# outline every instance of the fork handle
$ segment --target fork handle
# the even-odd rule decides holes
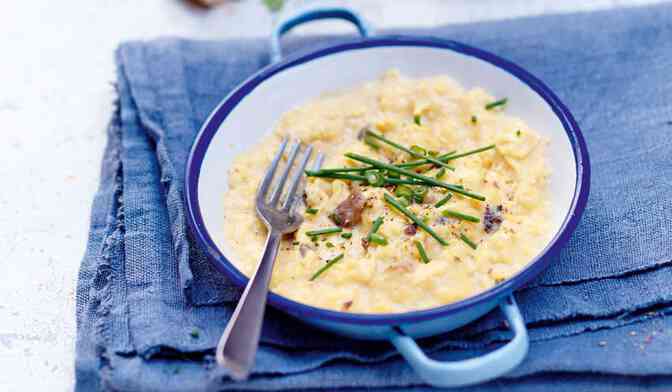
[[[256,270],[250,279],[219,341],[216,351],[216,361],[229,370],[232,378],[236,380],[243,380],[247,378],[253,365],[256,351],[257,351],[271,275],[281,239],[282,234],[277,231],[271,230],[268,235],[264,252],[261,258]]]

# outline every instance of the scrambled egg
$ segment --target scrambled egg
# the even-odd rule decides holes
[[[377,187],[347,180],[310,177],[306,181],[304,201],[296,209],[306,218],[299,230],[282,241],[271,283],[271,290],[296,301],[323,308],[360,313],[396,313],[435,307],[470,297],[514,275],[536,256],[549,240],[549,201],[547,186],[549,171],[544,157],[546,141],[520,119],[507,115],[505,106],[486,109],[486,105],[496,100],[481,88],[466,90],[450,78],[441,76],[419,79],[408,79],[392,69],[379,79],[346,91],[331,93],[293,109],[281,117],[274,133],[249,152],[236,158],[229,172],[229,188],[223,198],[227,225],[225,235],[234,257],[231,261],[247,276],[253,273],[265,242],[266,228],[256,215],[254,202],[257,186],[282,138],[289,136],[311,144],[327,156],[322,168],[362,166],[343,155],[352,152],[386,162],[400,163],[415,160],[409,154],[381,143],[377,149],[361,141],[361,129],[368,128],[404,146],[416,145],[441,154],[456,150],[460,153],[495,143],[496,148],[450,161],[455,171],[446,171],[440,181],[460,185],[487,198],[482,202],[456,194],[440,208],[433,206],[447,195],[446,189],[431,188],[421,203],[413,203],[407,207],[449,243],[444,247],[421,228],[409,227],[411,221],[384,201],[384,193],[395,194],[392,187]],[[360,223],[344,230],[351,238],[345,238],[338,233],[310,238],[306,231],[335,226],[330,214],[354,191],[360,192],[367,199]],[[387,245],[368,243],[366,239],[374,220],[380,216],[384,220],[377,233],[387,240]],[[480,218],[477,223],[441,215],[444,208]],[[329,260],[342,253],[344,257],[312,281],[312,276]],[[423,264],[415,240],[422,244],[430,261]],[[487,227],[486,209],[498,217],[493,227]],[[435,177],[441,169],[434,167],[422,174]],[[477,245],[476,250],[459,238],[464,235]],[[304,214],[307,207],[318,211],[312,214]]]

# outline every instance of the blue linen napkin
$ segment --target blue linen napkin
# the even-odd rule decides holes
[[[124,44],[117,53],[119,101],[108,130],[109,138],[102,167],[100,188],[93,205],[90,238],[80,271],[77,299],[78,334],[76,368],[77,390],[134,390],[273,389],[278,390],[355,388],[422,388],[422,383],[386,343],[357,342],[310,328],[272,309],[268,312],[252,380],[236,384],[212,364],[213,348],[235,304],[238,290],[211,266],[186,230],[182,191],[184,164],[196,132],[214,106],[242,80],[268,63],[267,43],[262,40],[203,42],[168,39]],[[637,387],[669,387],[672,381],[672,317],[671,263],[672,181],[672,80],[667,76],[672,68],[672,5],[455,26],[403,33],[441,36],[480,47],[517,62],[545,81],[573,111],[587,138],[594,176],[588,208],[572,239],[545,273],[517,295],[533,341],[529,356],[516,371],[478,390],[595,389],[631,390]],[[487,351],[510,336],[496,312],[462,329],[423,341],[424,348],[440,359],[463,358]],[[287,53],[341,41],[348,37],[323,37],[289,40]]]

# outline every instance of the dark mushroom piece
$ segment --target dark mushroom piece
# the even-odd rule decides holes
[[[341,227],[351,227],[361,222],[362,212],[365,206],[366,200],[360,191],[354,190],[348,197],[339,204],[330,216],[331,220],[337,225]]]
[[[490,205],[486,205],[483,222],[484,227],[484,231],[489,234],[496,232],[499,228],[503,221],[502,211],[504,206],[500,205],[493,207]]]

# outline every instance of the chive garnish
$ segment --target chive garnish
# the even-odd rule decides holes
[[[341,237],[345,239],[350,239],[352,236],[352,232],[345,232],[341,234]]]
[[[421,123],[421,116],[419,115],[415,115],[414,118],[414,123],[419,126],[423,125]]]
[[[388,178],[385,178],[386,183],[396,185],[430,185],[423,181],[416,180],[410,179]]]
[[[442,206],[448,202],[452,197],[452,193],[448,193],[445,197],[438,201],[435,205],[436,208],[438,208]]]
[[[331,259],[321,268],[314,274],[313,274],[309,280],[312,281],[316,279],[319,276],[325,271],[331,267],[337,262],[343,258],[344,254],[342,253],[337,256]]]
[[[454,168],[435,158],[431,157],[427,155],[425,149],[421,149],[425,152],[423,153],[419,150],[420,146],[414,146],[410,148],[407,148],[397,143],[392,141],[381,135],[375,133],[367,129],[367,134],[385,143],[409,154],[417,158],[423,158],[432,163],[436,165],[448,168],[450,170],[454,170]]]
[[[405,215],[415,223],[416,225],[424,230],[434,238],[442,245],[448,245],[447,241],[441,237],[430,227],[420,219],[412,212],[402,205],[393,197],[385,192],[384,196],[385,200],[390,204],[396,209]]]
[[[439,169],[435,175],[435,178],[440,179],[444,177],[446,172],[445,167],[444,169],[443,167]]]
[[[382,227],[383,222],[383,218],[381,217],[377,217],[372,223],[371,233],[376,233],[379,229],[381,225]]]
[[[477,124],[478,120],[476,116],[474,115],[472,115],[471,118],[471,123],[473,124]]]
[[[506,104],[508,100],[508,98],[503,98],[487,104],[485,106],[486,111],[487,110],[491,110],[497,107],[502,106]]]
[[[376,168],[372,166],[368,166],[364,167],[353,167],[331,168],[324,168],[317,170],[307,170],[305,171],[308,176],[313,176],[322,177],[323,174],[338,174],[352,172],[365,172]],[[403,163],[395,164],[396,167],[405,168],[411,168],[420,166],[431,163],[425,159],[422,159]],[[438,160],[444,161],[458,151],[452,151],[436,157]],[[389,177],[398,178],[398,173],[395,173],[387,171],[386,175]]]
[[[413,190],[413,200],[417,203],[419,204],[423,202],[426,195],[427,195],[429,187],[425,186],[416,186]]]
[[[312,214],[311,215],[317,214],[319,210],[315,208],[308,208],[304,211],[308,214]]]
[[[401,168],[410,168],[424,165],[429,163],[431,162],[425,159],[420,159],[422,160],[417,160],[409,162],[394,165]],[[451,156],[457,152],[458,151],[452,151],[445,154],[436,157],[437,159],[445,162],[447,158]]]
[[[410,186],[400,185],[396,187],[394,194],[398,197],[408,198],[412,198],[413,194],[413,190]]]
[[[398,199],[399,204],[400,204],[405,207],[408,207],[411,203],[410,199],[405,197],[402,197]]]
[[[368,241],[372,241],[373,235],[376,234],[379,229],[383,223],[383,219],[382,217],[378,217],[372,222],[372,226],[366,238],[367,238]]]
[[[397,167],[393,165],[382,162],[353,153],[346,153],[345,156],[351,159],[372,165],[384,169],[397,172],[402,175],[420,180],[431,185],[444,188],[467,197],[482,201],[484,201],[486,197],[458,188],[457,186],[445,183],[430,177]]]
[[[310,177],[320,177],[324,178],[343,179],[355,181],[367,181],[367,177],[363,175],[357,175],[342,173],[327,173],[329,172],[324,173],[320,170],[315,171],[311,170],[305,170],[305,174]]]
[[[412,145],[409,150],[411,151],[418,156],[426,156],[428,155],[427,150],[420,146],[416,145]]]
[[[376,169],[373,167],[354,167],[332,168],[326,168],[315,170],[306,170],[306,175],[311,175],[307,173],[318,173],[325,174],[355,172],[365,172],[369,170]]]
[[[374,243],[378,245],[384,246],[388,244],[387,238],[379,234],[375,233],[371,233],[368,239],[370,243]]]
[[[326,178],[337,179],[341,179],[355,181],[368,182],[367,176],[363,175],[358,175],[330,172],[324,173],[320,170],[314,171],[310,170],[306,170],[305,172],[307,176],[312,177]],[[384,177],[384,185],[387,184],[400,185],[398,184],[415,185],[426,185],[425,182],[416,180]]]
[[[521,131],[519,130],[516,131],[516,136],[519,137],[521,136]]]
[[[421,242],[416,240],[414,243],[417,249],[420,256],[421,261],[425,264],[429,263],[430,261],[423,246]]]
[[[332,242],[328,241],[324,244],[329,248],[333,248],[334,246],[334,244]]]
[[[445,159],[445,161],[449,161],[471,155],[475,154],[492,149],[493,149],[497,146],[494,144],[493,144],[473,150],[458,154],[455,154],[450,156]]]
[[[394,172],[390,172],[386,170],[385,169],[384,174],[385,176],[389,178],[393,178],[398,179],[400,178],[400,175],[398,173]]]
[[[380,148],[380,147],[376,141],[367,134],[366,133],[363,139],[364,143],[370,146],[372,149],[377,150]]]
[[[321,235],[337,233],[342,232],[342,227],[338,227],[334,226],[336,227],[331,227],[320,229],[310,231],[306,231],[306,235],[314,238],[317,236]]]
[[[370,170],[366,172],[365,173],[365,174],[368,184],[372,186],[379,187],[385,185],[385,179],[379,170]]]
[[[451,210],[442,210],[442,215],[446,217],[451,217],[459,219],[476,223],[480,222],[479,218],[474,216]]]
[[[464,242],[470,247],[475,250],[477,249],[477,244],[475,243],[470,239],[463,233],[460,234],[460,239]]]

